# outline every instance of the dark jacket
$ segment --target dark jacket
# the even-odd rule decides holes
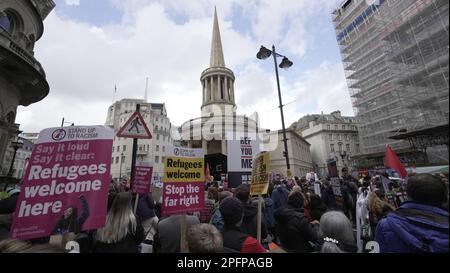
[[[331,186],[324,188],[321,191],[321,198],[323,203],[324,203],[328,210],[335,210],[339,209],[337,207],[336,200],[334,195],[333,190]]]
[[[394,212],[389,214],[379,222],[376,230],[375,239],[380,246],[380,252],[385,253],[403,253],[432,252],[449,253],[449,212],[438,207],[412,202],[405,202]]]
[[[243,220],[241,226],[241,231],[248,234],[255,238],[257,237],[257,217],[258,207],[253,204],[249,203],[243,203],[244,213]],[[266,227],[264,214],[262,214],[261,227],[261,238],[263,239],[267,237],[267,227]]]
[[[310,213],[312,221],[313,221],[315,220],[320,221],[321,216],[327,211],[327,209],[326,205],[322,202],[321,198],[317,195],[311,195],[310,198]]]
[[[155,213],[154,208],[155,210],[155,204],[153,199],[150,194],[147,194],[139,196],[138,205],[137,204],[136,214],[142,222],[143,221],[155,217]]]
[[[271,228],[274,227],[275,223],[274,218],[274,202],[271,198],[267,197],[268,198],[264,198],[265,205],[264,208],[264,214],[266,221],[265,220],[266,226],[267,228]]]
[[[274,202],[274,210],[276,210],[281,207],[287,204],[289,193],[288,189],[283,185],[277,187],[273,190],[272,195],[271,197]]]
[[[243,253],[265,253],[266,251],[258,241],[253,237],[241,231],[236,227],[231,227],[225,226],[221,231],[223,242],[224,249],[229,249]]]
[[[136,231],[133,233],[129,232],[121,241],[114,243],[106,243],[99,241],[94,241],[94,246],[93,253],[139,253],[139,246],[143,241],[145,237],[144,234],[144,230],[140,221],[137,219]],[[131,231],[131,222],[129,228]]]
[[[304,215],[302,208],[294,208],[288,205],[275,211],[274,216],[276,223],[276,228],[277,236],[279,237],[282,248],[290,252],[298,252],[302,253],[307,252],[312,252],[313,248],[309,242],[315,243],[318,239],[317,232],[313,228],[308,219]]]

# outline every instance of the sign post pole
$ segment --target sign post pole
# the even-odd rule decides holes
[[[187,238],[187,215],[182,213],[180,221],[180,229],[181,233],[180,240],[180,252],[183,253],[188,253]]]
[[[134,178],[135,174],[134,174],[136,166],[136,158],[137,154],[138,140],[137,138],[133,138],[133,143],[132,158],[131,173],[130,182],[130,186],[131,190],[133,188]],[[136,107],[136,112],[139,112],[140,110],[140,104],[137,104]]]
[[[258,197],[258,204],[257,221],[257,239],[261,244],[261,229],[262,223],[261,225],[262,217],[262,197],[260,194]]]

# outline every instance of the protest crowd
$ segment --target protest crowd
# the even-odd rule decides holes
[[[205,205],[201,211],[190,213],[186,216],[187,231],[186,235],[187,251],[193,253],[363,253],[367,252],[396,253],[449,253],[448,209],[449,193],[448,175],[414,174],[408,177],[407,181],[393,180],[383,175],[368,176],[354,178],[345,167],[339,180],[341,195],[337,197],[328,177],[319,178],[315,176],[289,179],[278,176],[270,181],[268,193],[262,197],[260,242],[258,239],[258,198],[250,196],[250,185],[244,184],[232,189],[224,189],[221,182],[205,182]],[[0,253],[63,253],[68,252],[93,253],[180,253],[181,215],[161,216],[161,200],[154,200],[151,193],[137,196],[128,188],[111,180],[108,192],[108,208],[104,227],[94,230],[81,230],[83,218],[89,215],[89,208],[84,205],[81,213],[65,212],[57,226],[60,231],[60,245],[52,243],[54,236],[27,240],[10,239],[10,229],[21,187],[10,188],[5,199],[0,200]],[[374,241],[379,249],[365,247]],[[77,248],[66,247],[75,242]],[[84,204],[82,195],[79,200]]]

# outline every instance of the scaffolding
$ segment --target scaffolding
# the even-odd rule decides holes
[[[449,123],[449,57],[449,0],[377,0],[368,6],[367,1],[347,0],[341,7],[333,12],[333,20],[340,49],[349,91],[359,126],[359,132],[362,154],[380,153],[384,151],[386,143],[401,150],[409,147],[408,141],[395,141],[389,138],[393,132],[401,130],[416,131]]]

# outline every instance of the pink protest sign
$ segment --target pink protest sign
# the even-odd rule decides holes
[[[10,237],[24,240],[86,230],[96,229],[104,226],[106,217],[108,186],[110,182],[110,168],[114,133],[111,128],[103,126],[72,126],[74,127],[44,129],[40,134],[39,138],[33,149],[21,186],[21,191],[17,204],[11,229]]]
[[[133,192],[135,193],[142,194],[146,194],[150,192],[151,186],[151,180],[153,171],[153,167],[149,166],[142,165],[138,165],[135,169],[135,172],[133,184]]]
[[[162,214],[164,215],[181,214],[189,212],[194,212],[201,211],[204,207],[204,197],[205,199],[204,188],[205,179],[204,170],[204,154],[202,149],[190,149],[178,147],[170,147],[166,155],[164,168]]]

